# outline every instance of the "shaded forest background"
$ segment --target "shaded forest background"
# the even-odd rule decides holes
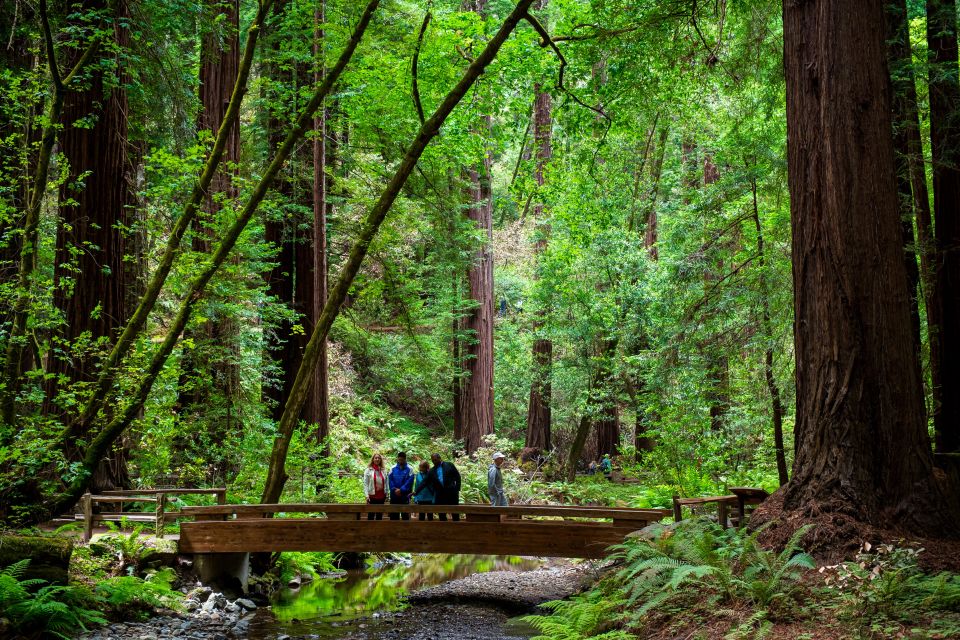
[[[309,338],[370,210],[375,210],[460,75],[471,71],[515,4],[501,0],[346,2],[326,0],[264,2],[124,1],[39,4],[7,0],[0,18],[0,243],[0,300],[5,330],[0,459],[4,459],[0,515],[35,520],[87,486],[226,485],[249,496],[345,499],[354,491],[335,472],[359,470],[374,449],[467,451],[499,447],[534,460],[551,479],[565,477],[607,452],[658,490],[634,499],[649,507],[672,494],[695,495],[738,484],[774,488],[786,482],[793,460],[795,400],[794,302],[782,11],[778,2],[657,2],[538,0],[483,74],[472,84],[410,172],[350,286],[298,401],[289,401]],[[938,253],[956,215],[946,185],[957,170],[947,157],[958,100],[955,5],[945,2],[891,3],[885,16],[902,227],[902,252],[911,294],[912,335],[923,382],[923,420],[941,455],[960,452],[949,388],[956,381],[950,272],[950,253]]]

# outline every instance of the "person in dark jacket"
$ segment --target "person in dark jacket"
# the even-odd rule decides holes
[[[390,504],[409,504],[414,478],[413,470],[408,466],[405,452],[399,452],[397,455],[397,463],[391,470],[388,477],[390,492]],[[395,520],[402,518],[404,520],[410,520],[410,512],[401,513],[389,513],[390,519]]]
[[[461,480],[459,472],[452,462],[443,461],[438,453],[433,453],[431,459],[434,465],[430,470],[425,484],[433,488],[435,499],[435,504],[439,505],[443,504],[454,505],[459,504],[459,494],[461,486]],[[439,513],[439,519],[444,521],[447,519],[445,513]],[[454,521],[459,521],[459,514],[455,513],[451,515]]]
[[[420,463],[418,472],[415,477],[414,486],[414,502],[420,505],[427,505],[431,506],[435,504],[435,498],[432,486],[428,481],[430,470],[430,463],[423,459]],[[433,512],[419,512],[418,520],[433,520]]]

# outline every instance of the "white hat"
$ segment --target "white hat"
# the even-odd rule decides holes
[[[500,452],[495,452],[492,457],[494,461],[495,460],[502,458],[507,458],[504,454]]]

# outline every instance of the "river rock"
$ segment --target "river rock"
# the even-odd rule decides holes
[[[235,604],[247,611],[252,611],[258,609],[257,605],[252,600],[244,598],[240,598],[235,601]]]

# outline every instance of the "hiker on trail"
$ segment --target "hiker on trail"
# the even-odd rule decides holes
[[[409,504],[414,478],[413,470],[408,465],[405,451],[397,453],[397,463],[391,470],[388,477],[390,492],[390,504]],[[404,512],[402,513],[389,513],[390,519],[395,520],[399,519],[410,520],[410,512]]]
[[[364,472],[363,481],[367,504],[384,504],[387,496],[387,477],[383,468],[383,460],[381,454],[374,454],[369,465]],[[368,520],[382,520],[382,513],[368,513]]]
[[[436,502],[433,487],[429,484],[428,479],[430,471],[430,465],[428,461],[424,460],[419,463],[419,469],[415,476],[413,490],[413,498],[415,503],[421,505],[432,505]],[[433,513],[428,513],[420,512],[418,516],[419,520],[433,520]]]
[[[500,452],[496,452],[493,456],[493,462],[490,464],[487,475],[488,485],[488,495],[492,506],[509,506],[503,488],[503,480],[501,468],[507,456]]]
[[[459,472],[453,463],[444,461],[437,452],[430,456],[434,466],[430,470],[427,482],[433,489],[435,497],[435,505],[454,505],[459,504],[459,495],[461,484],[461,480]],[[458,513],[453,513],[451,518],[455,521],[459,521],[460,517]],[[445,522],[447,518],[445,513],[439,513],[439,519]]]
[[[589,464],[587,470],[587,475],[591,476],[596,474],[598,466],[597,462],[593,459]]]
[[[600,467],[602,472],[607,480],[612,480],[612,474],[613,468],[612,461],[609,454],[604,454],[602,461],[601,459]]]

